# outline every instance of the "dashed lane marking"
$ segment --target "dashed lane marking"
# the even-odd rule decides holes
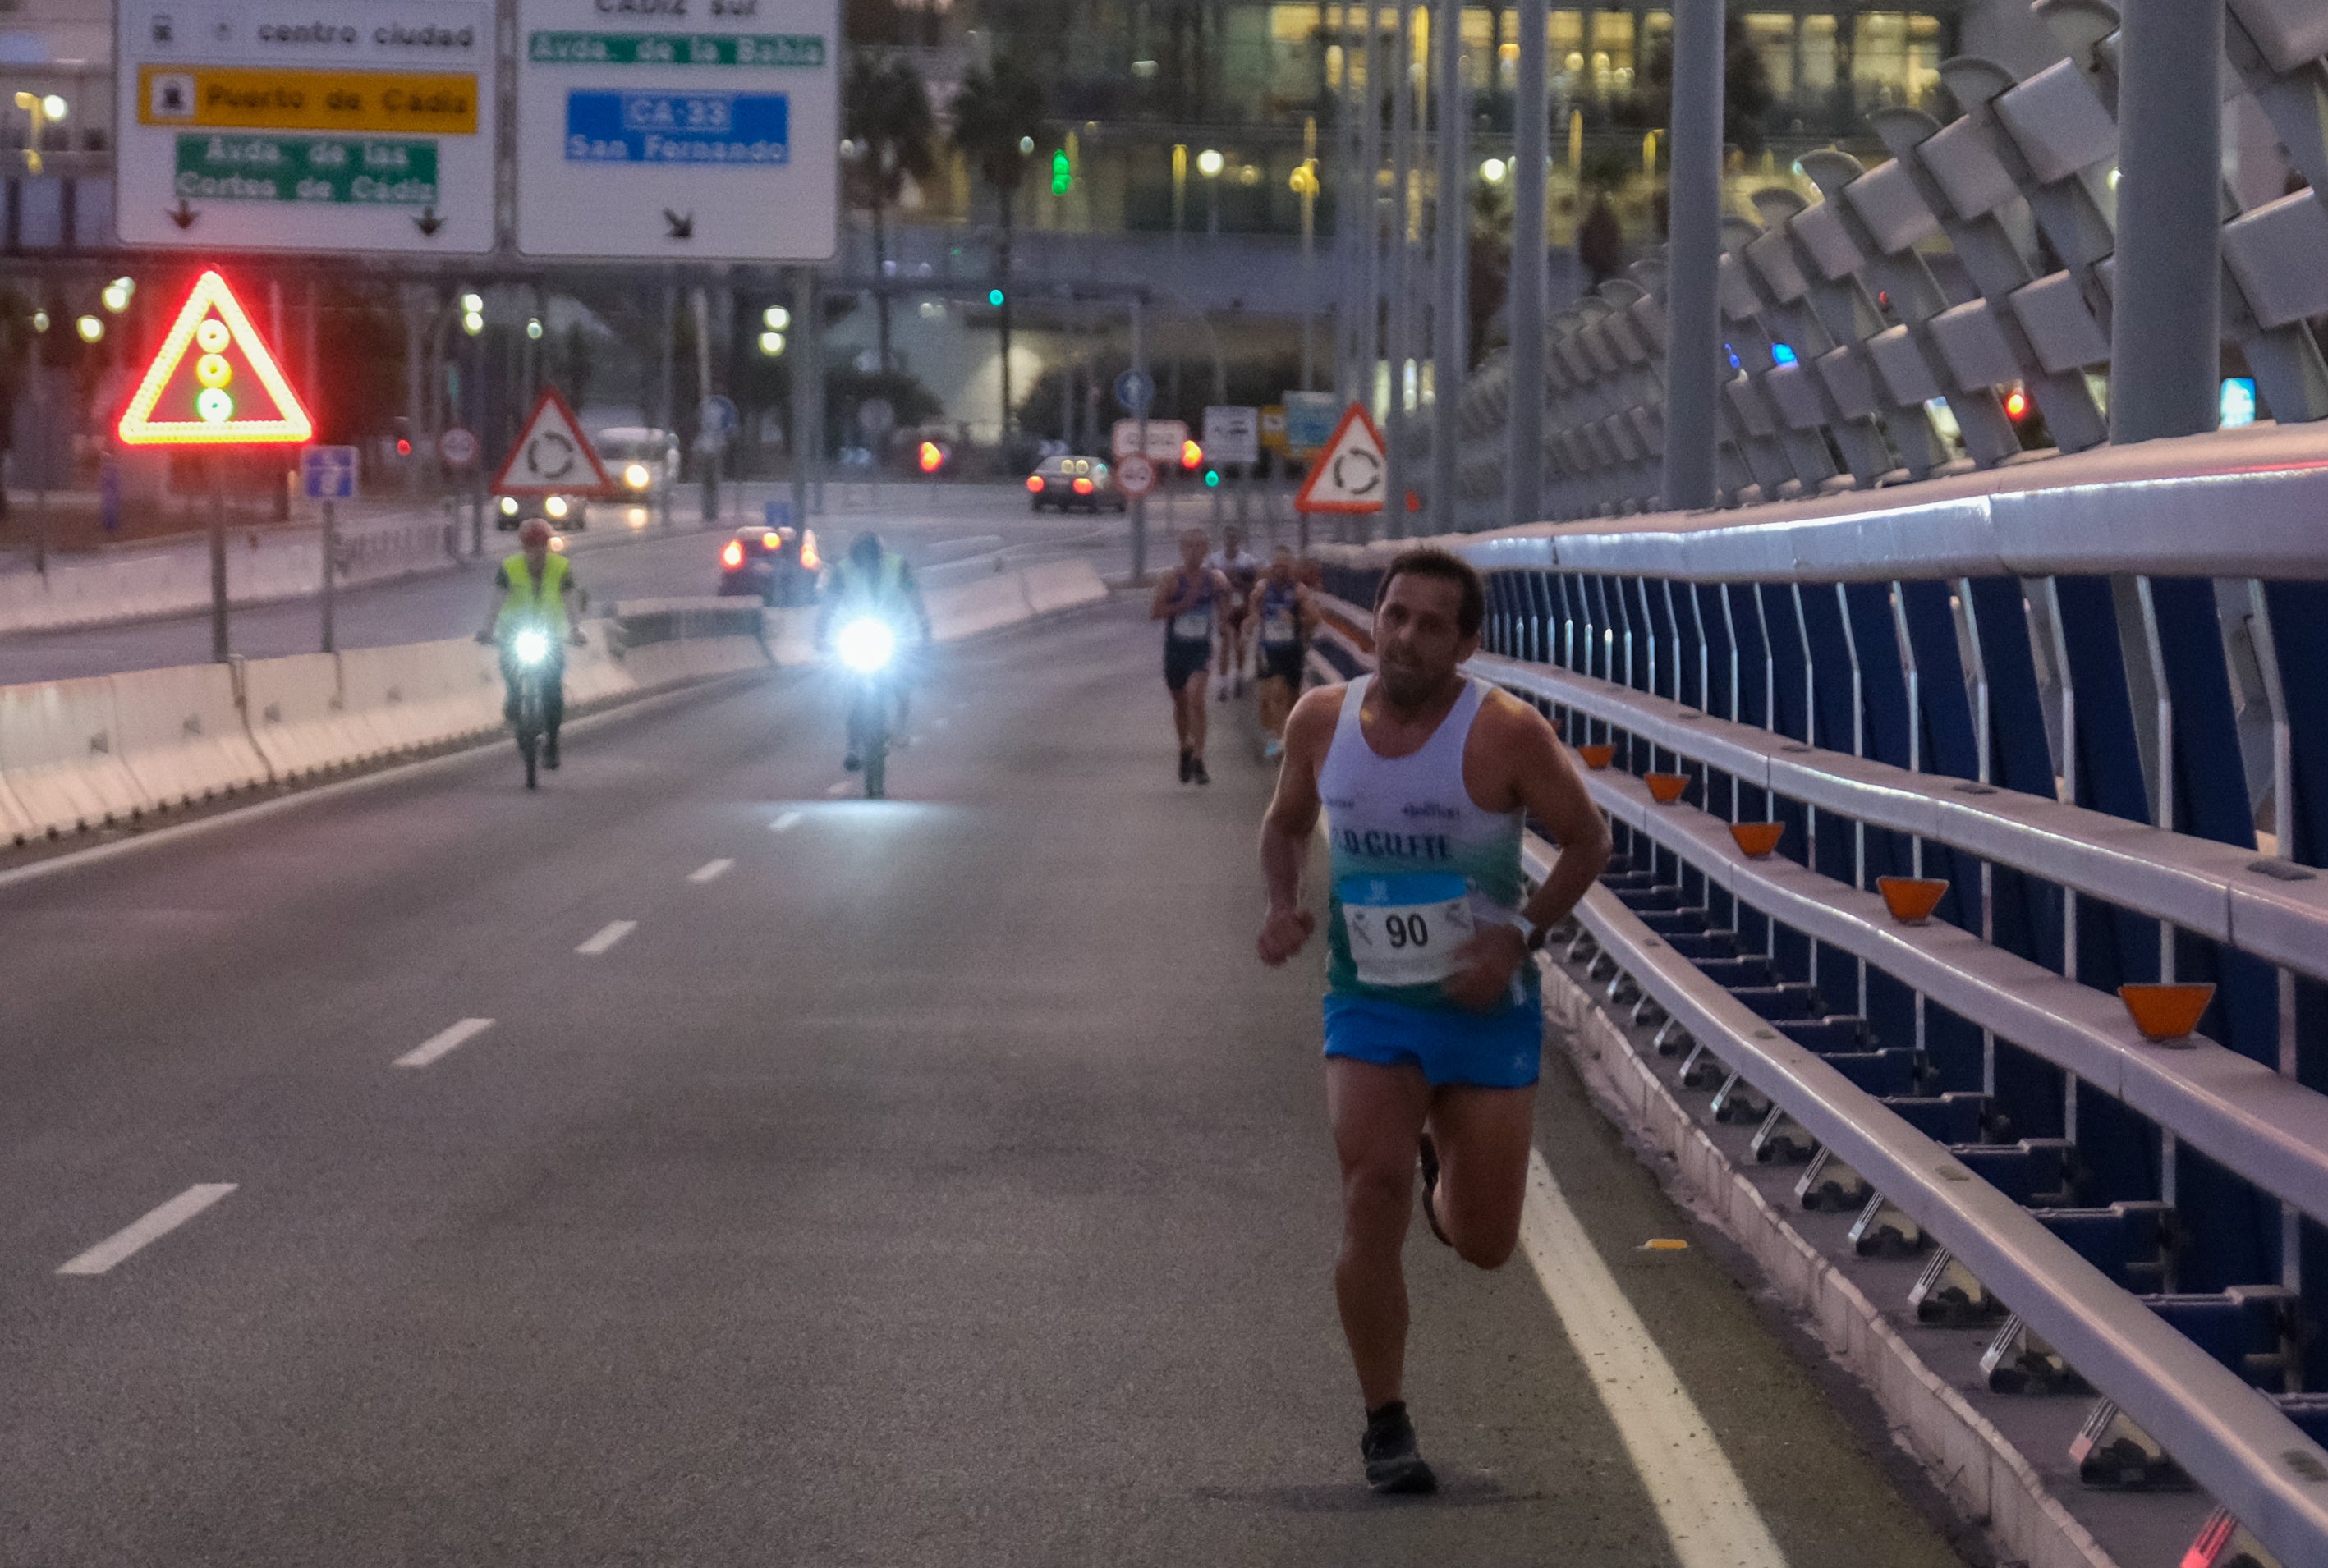
[[[1682,1568],[1786,1568],[1786,1560],[1696,1405],[1654,1340],[1571,1208],[1539,1151],[1531,1150],[1521,1244],[1572,1344],[1591,1377],[1657,1511]]]
[[[690,874],[687,880],[691,883],[701,884],[716,880],[732,868],[736,862],[730,858],[721,858],[710,861]]]
[[[601,956],[624,939],[636,929],[638,922],[632,920],[615,920],[609,923],[575,949],[577,954],[584,956]]]
[[[140,1250],[180,1227],[236,1190],[235,1183],[195,1184],[109,1237],[62,1265],[56,1273],[65,1275],[102,1275]]]
[[[787,832],[799,825],[804,818],[805,814],[798,810],[788,810],[780,815],[770,826],[772,832],[780,833]]]
[[[425,1068],[493,1027],[494,1020],[487,1018],[466,1018],[447,1028],[395,1060],[393,1066],[408,1069]]]

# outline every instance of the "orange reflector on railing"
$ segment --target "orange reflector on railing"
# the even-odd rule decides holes
[[[1752,858],[1763,858],[1773,852],[1784,835],[1786,825],[1782,822],[1743,822],[1732,825],[1730,831],[1734,840],[1744,854]]]
[[[2182,1039],[2193,1031],[2214,996],[2216,985],[2205,983],[2122,984],[2117,992],[2139,1030],[2149,1041],[2161,1042]]]
[[[1876,885],[1894,919],[1905,924],[1917,925],[1928,920],[1951,885],[1947,880],[1912,877],[1878,877]]]
[[[1613,744],[1598,743],[1582,745],[1577,748],[1579,753],[1590,770],[1600,770],[1610,768],[1617,750]]]
[[[1670,805],[1678,800],[1691,781],[1686,775],[1656,772],[1644,774],[1644,781],[1653,798],[1660,805]]]

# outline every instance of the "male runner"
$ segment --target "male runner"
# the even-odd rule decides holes
[[[1166,621],[1163,676],[1173,700],[1175,725],[1180,747],[1179,781],[1209,784],[1203,755],[1206,738],[1206,675],[1210,667],[1215,630],[1221,611],[1231,597],[1225,577],[1206,564],[1206,534],[1203,528],[1191,527],[1180,536],[1181,565],[1160,580],[1151,603],[1151,619]]]
[[[1258,625],[1257,691],[1261,722],[1265,733],[1263,758],[1273,759],[1283,753],[1285,723],[1303,684],[1306,649],[1319,616],[1310,591],[1300,580],[1297,557],[1288,546],[1273,549],[1267,574],[1249,595],[1249,616]]]
[[[1401,1395],[1409,1308],[1400,1257],[1420,1159],[1425,1218],[1433,1235],[1478,1268],[1500,1267],[1517,1243],[1544,1023],[1535,953],[1606,866],[1610,836],[1549,723],[1532,707],[1458,671],[1478,649],[1486,601],[1479,577],[1456,555],[1421,548],[1396,557],[1380,580],[1375,611],[1375,674],[1303,695],[1289,721],[1285,760],[1260,844],[1270,906],[1256,946],[1264,963],[1281,966],[1302,948],[1317,924],[1303,901],[1302,876],[1321,803],[1328,815],[1332,872],[1325,1038],[1328,1110],[1342,1175],[1345,1227],[1334,1285],[1367,1415],[1361,1448],[1368,1484],[1379,1493],[1435,1490]],[[1550,877],[1525,899],[1520,845],[1532,814],[1562,846]]]
[[[1219,648],[1220,701],[1231,698],[1234,674],[1234,695],[1244,695],[1248,652],[1246,637],[1248,601],[1263,570],[1259,558],[1244,550],[1241,529],[1233,525],[1224,528],[1224,546],[1208,557],[1204,565],[1221,574],[1229,585],[1230,596],[1225,605]]]

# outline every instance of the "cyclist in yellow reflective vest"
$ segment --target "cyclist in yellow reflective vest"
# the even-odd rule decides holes
[[[878,534],[868,531],[857,537],[846,557],[830,564],[821,585],[817,639],[819,648],[829,648],[833,629],[859,615],[871,615],[888,622],[896,637],[898,648],[889,683],[895,704],[892,745],[902,749],[906,742],[911,649],[931,640],[931,622],[917,583],[905,557],[887,550]],[[843,764],[853,770],[859,763],[853,749]]]
[[[582,645],[587,640],[576,621],[587,602],[565,556],[550,550],[553,531],[546,520],[530,518],[520,531],[521,552],[503,562],[495,574],[496,595],[492,618],[475,638],[478,643],[499,646],[505,691],[504,716],[508,723],[516,723],[520,668],[512,645],[519,632],[530,629],[540,631],[548,640],[543,722],[542,765],[554,770],[559,766],[559,733],[562,723],[564,645]]]

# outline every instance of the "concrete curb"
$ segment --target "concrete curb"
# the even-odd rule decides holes
[[[1601,1110],[1645,1145],[1671,1158],[1668,1183],[1751,1258],[1773,1293],[1806,1321],[1836,1361],[1873,1395],[1899,1441],[1921,1462],[1949,1502],[1991,1537],[2004,1560],[2030,1568],[2118,1568],[2118,1563],[2054,1495],[2027,1457],[1916,1353],[1867,1296],[1775,1209],[1719,1147],[1641,1053],[1643,1042],[1559,963],[1544,962],[1546,1016]]]

